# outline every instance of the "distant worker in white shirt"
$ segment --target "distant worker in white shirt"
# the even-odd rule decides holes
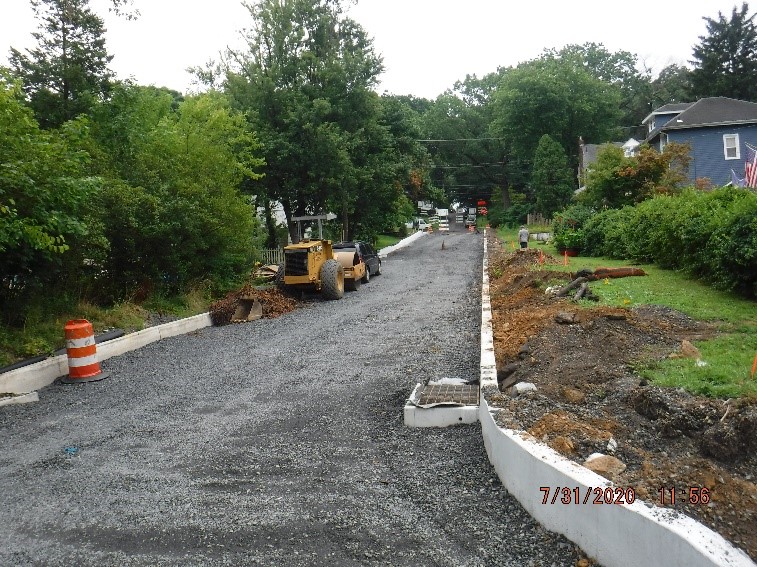
[[[526,249],[528,246],[529,232],[526,226],[522,225],[518,233],[518,237],[521,249]]]

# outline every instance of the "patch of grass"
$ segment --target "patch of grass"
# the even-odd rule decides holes
[[[48,355],[65,346],[65,326],[67,321],[74,319],[85,319],[92,324],[95,334],[111,329],[120,329],[131,332],[143,329],[151,312],[174,315],[181,318],[201,313],[207,310],[211,300],[206,290],[198,288],[184,295],[171,298],[158,296],[149,298],[141,305],[125,301],[109,307],[102,307],[86,302],[66,305],[60,304],[54,309],[48,305],[46,310],[31,309],[22,327],[0,326],[0,367],[28,358],[41,355]]]
[[[385,247],[394,245],[404,238],[392,235],[386,235],[382,234],[377,237],[375,246],[377,250],[379,250]]]
[[[694,343],[701,351],[701,360],[699,364],[692,358],[667,360],[638,369],[642,375],[657,385],[673,387],[682,387],[693,393],[720,398],[752,397],[757,398],[757,379],[750,377],[751,368],[757,347],[756,335],[752,334],[751,346],[742,334],[726,334],[707,341],[698,341]]]

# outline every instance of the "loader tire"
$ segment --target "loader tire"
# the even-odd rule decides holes
[[[320,275],[322,292],[324,298],[332,300],[342,299],[345,285],[344,274],[344,270],[341,264],[336,259],[329,259],[321,267]]]
[[[285,291],[286,286],[284,282],[284,276],[285,270],[284,263],[279,263],[277,271],[274,280],[276,286],[280,291]]]

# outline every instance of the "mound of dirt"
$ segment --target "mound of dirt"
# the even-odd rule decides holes
[[[262,303],[263,317],[274,318],[297,308],[298,301],[292,297],[283,293],[276,288],[262,289],[257,289],[248,284],[241,288],[228,293],[225,297],[211,304],[209,311],[213,324],[217,326],[229,324],[241,298],[256,299]]]
[[[643,306],[631,310],[604,306],[586,307],[544,292],[547,287],[566,285],[574,276],[549,267],[563,262],[535,250],[509,251],[499,242],[491,240],[489,269],[494,341],[501,393],[492,397],[489,403],[504,409],[497,414],[500,425],[526,431],[568,458],[582,464],[593,452],[611,455],[624,463],[626,469],[611,478],[617,486],[634,488],[636,496],[658,506],[672,507],[700,521],[757,559],[757,483],[757,400],[721,400],[692,395],[681,390],[651,386],[632,370],[641,362],[663,359],[681,350],[682,341],[712,337],[716,330],[675,310],[660,306]],[[520,381],[534,383],[538,390],[513,397],[510,386]],[[706,492],[707,498],[696,498]]]

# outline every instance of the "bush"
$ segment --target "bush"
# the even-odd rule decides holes
[[[583,205],[571,205],[558,213],[554,214],[552,226],[553,235],[557,235],[566,230],[582,228],[585,222],[594,215],[594,210]]]
[[[664,268],[677,269],[704,280],[720,289],[737,292],[748,297],[757,296],[757,211],[757,192],[728,186],[707,193],[690,189],[676,196],[657,196],[634,207],[605,210],[586,220],[583,229],[584,254],[655,263]]]
[[[573,229],[568,229],[560,232],[560,233],[553,237],[553,242],[559,252],[568,249],[579,251],[584,248],[584,232],[581,228],[577,230]]]

